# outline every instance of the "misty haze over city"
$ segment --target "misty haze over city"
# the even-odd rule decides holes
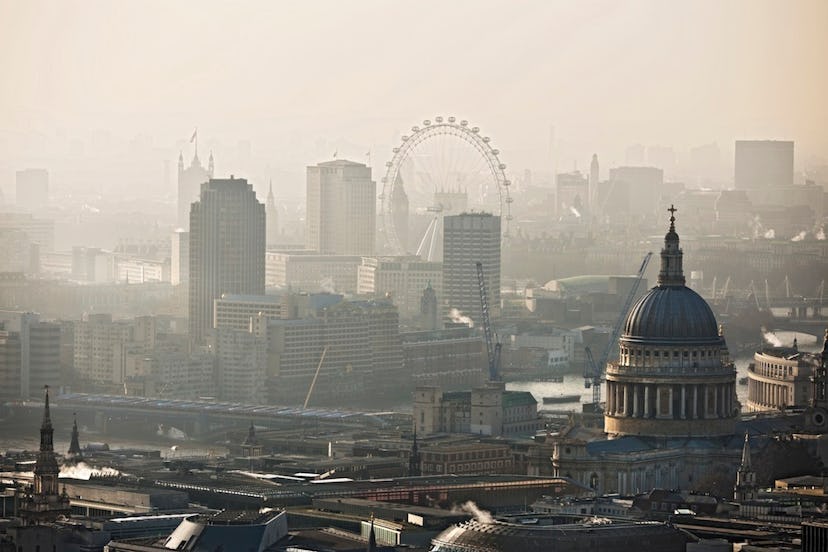
[[[652,551],[823,551],[828,538],[828,122],[828,1],[674,0],[506,2],[268,1],[0,1],[0,390],[0,551],[298,550],[404,550],[471,552],[526,549]]]

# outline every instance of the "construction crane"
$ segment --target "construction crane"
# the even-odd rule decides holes
[[[319,375],[320,371],[322,365],[329,347],[326,345],[323,350],[315,373],[304,402],[303,406],[303,410],[307,409],[309,401]]]
[[[600,411],[600,401],[601,395],[600,388],[604,370],[613,346],[620,335],[621,327],[634,300],[652,256],[652,252],[648,252],[644,258],[632,286],[617,320],[611,331],[607,344],[603,353],[596,363],[589,347],[585,347],[585,361],[584,382],[585,388],[592,388],[593,394],[592,402],[596,411]]]
[[[500,381],[499,369],[501,346],[499,340],[495,342],[491,325],[489,311],[489,307],[484,277],[483,266],[481,262],[477,262],[476,265],[483,322],[483,327],[486,344],[490,381]]]

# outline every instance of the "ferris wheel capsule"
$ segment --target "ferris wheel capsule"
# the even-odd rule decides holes
[[[514,199],[510,196],[506,198],[505,199],[506,203],[513,203]]]
[[[479,133],[479,127],[474,127],[470,130],[474,133]]]
[[[450,123],[454,123],[456,119],[454,116],[449,116],[448,118],[448,122]]]
[[[435,119],[436,123],[442,123],[443,121],[443,117],[441,116],[437,116]]]
[[[431,125],[431,121],[427,119],[423,121],[423,125],[425,126],[429,126]]]
[[[466,120],[461,120],[460,125],[465,127],[466,126],[468,125],[468,121]]]
[[[420,130],[418,126],[413,126],[411,130],[416,133],[417,132]]]
[[[395,154],[399,152],[400,148],[396,147],[392,149],[392,152]]]
[[[488,143],[490,142],[490,138],[487,136],[486,136],[482,138],[484,142],[484,143]]]
[[[499,166],[499,169],[504,170],[505,170],[507,166],[506,165],[501,163]]]
[[[391,167],[392,164],[391,161],[387,161],[385,165],[387,167]]]
[[[507,179],[508,180],[504,180],[503,184],[504,186],[508,186],[511,185],[511,181]]]
[[[409,136],[405,135],[404,134],[401,138],[402,141],[407,141],[409,138]]]
[[[497,155],[501,152],[497,149],[493,149],[492,152],[495,155]]]

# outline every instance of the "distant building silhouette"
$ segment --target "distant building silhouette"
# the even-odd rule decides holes
[[[324,254],[349,255],[372,255],[375,249],[376,231],[376,183],[371,180],[371,168],[359,163],[343,160],[335,160],[307,167],[307,221],[306,248]]]
[[[777,187],[789,187],[793,185],[794,160],[794,141],[740,141],[735,142],[735,151],[734,184],[736,190],[765,190]]]
[[[271,182],[266,200],[266,246],[272,247],[278,244],[280,231],[279,230],[278,209],[276,205]]]
[[[18,210],[29,212],[33,212],[44,209],[48,207],[49,199],[49,174],[47,170],[43,169],[24,169],[16,172],[16,206]]]
[[[172,233],[171,254],[171,285],[187,284],[189,280],[189,232],[181,229],[177,229]]]
[[[423,291],[420,303],[421,327],[422,330],[437,330],[440,326],[438,303],[437,295],[429,280],[427,287]]]
[[[410,249],[409,238],[409,199],[404,189],[402,176],[398,172],[391,199],[393,212],[393,223],[399,242],[403,246],[403,251],[407,253]]]
[[[600,178],[599,162],[597,154],[593,154],[590,166],[589,184],[588,203],[592,209],[595,198],[595,194],[599,184]]]
[[[444,217],[443,256],[443,293],[448,307],[458,309],[478,323],[482,321],[480,295],[476,269],[476,262],[482,262],[491,313],[498,314],[500,307],[501,235],[501,218],[488,213],[464,213]]]
[[[211,179],[214,173],[214,162],[212,152],[210,155],[207,168],[203,167],[198,156],[197,148],[189,167],[185,168],[184,163],[183,155],[179,154],[178,165],[178,226],[185,230],[189,230],[189,222],[190,204],[199,199],[200,189],[201,184]]]
[[[251,185],[244,179],[235,179],[231,175],[231,179],[212,179],[202,185],[200,199],[192,204],[190,213],[189,312],[190,337],[198,342],[202,341],[213,326],[214,301],[226,293],[263,295],[265,288],[265,263],[266,217],[264,205],[258,201]]]

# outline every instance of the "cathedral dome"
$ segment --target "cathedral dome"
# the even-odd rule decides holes
[[[710,307],[702,297],[685,285],[682,263],[683,256],[675,226],[675,209],[671,207],[670,227],[665,237],[665,244],[661,254],[661,265],[657,285],[646,294],[631,308],[624,325],[623,339],[629,341],[652,341],[656,340],[705,342],[720,340],[716,319]]]
[[[632,307],[625,321],[623,335],[624,339],[649,340],[684,340],[703,341],[720,339],[716,319],[711,309],[705,300],[692,289],[682,286],[658,286],[653,288]]]

